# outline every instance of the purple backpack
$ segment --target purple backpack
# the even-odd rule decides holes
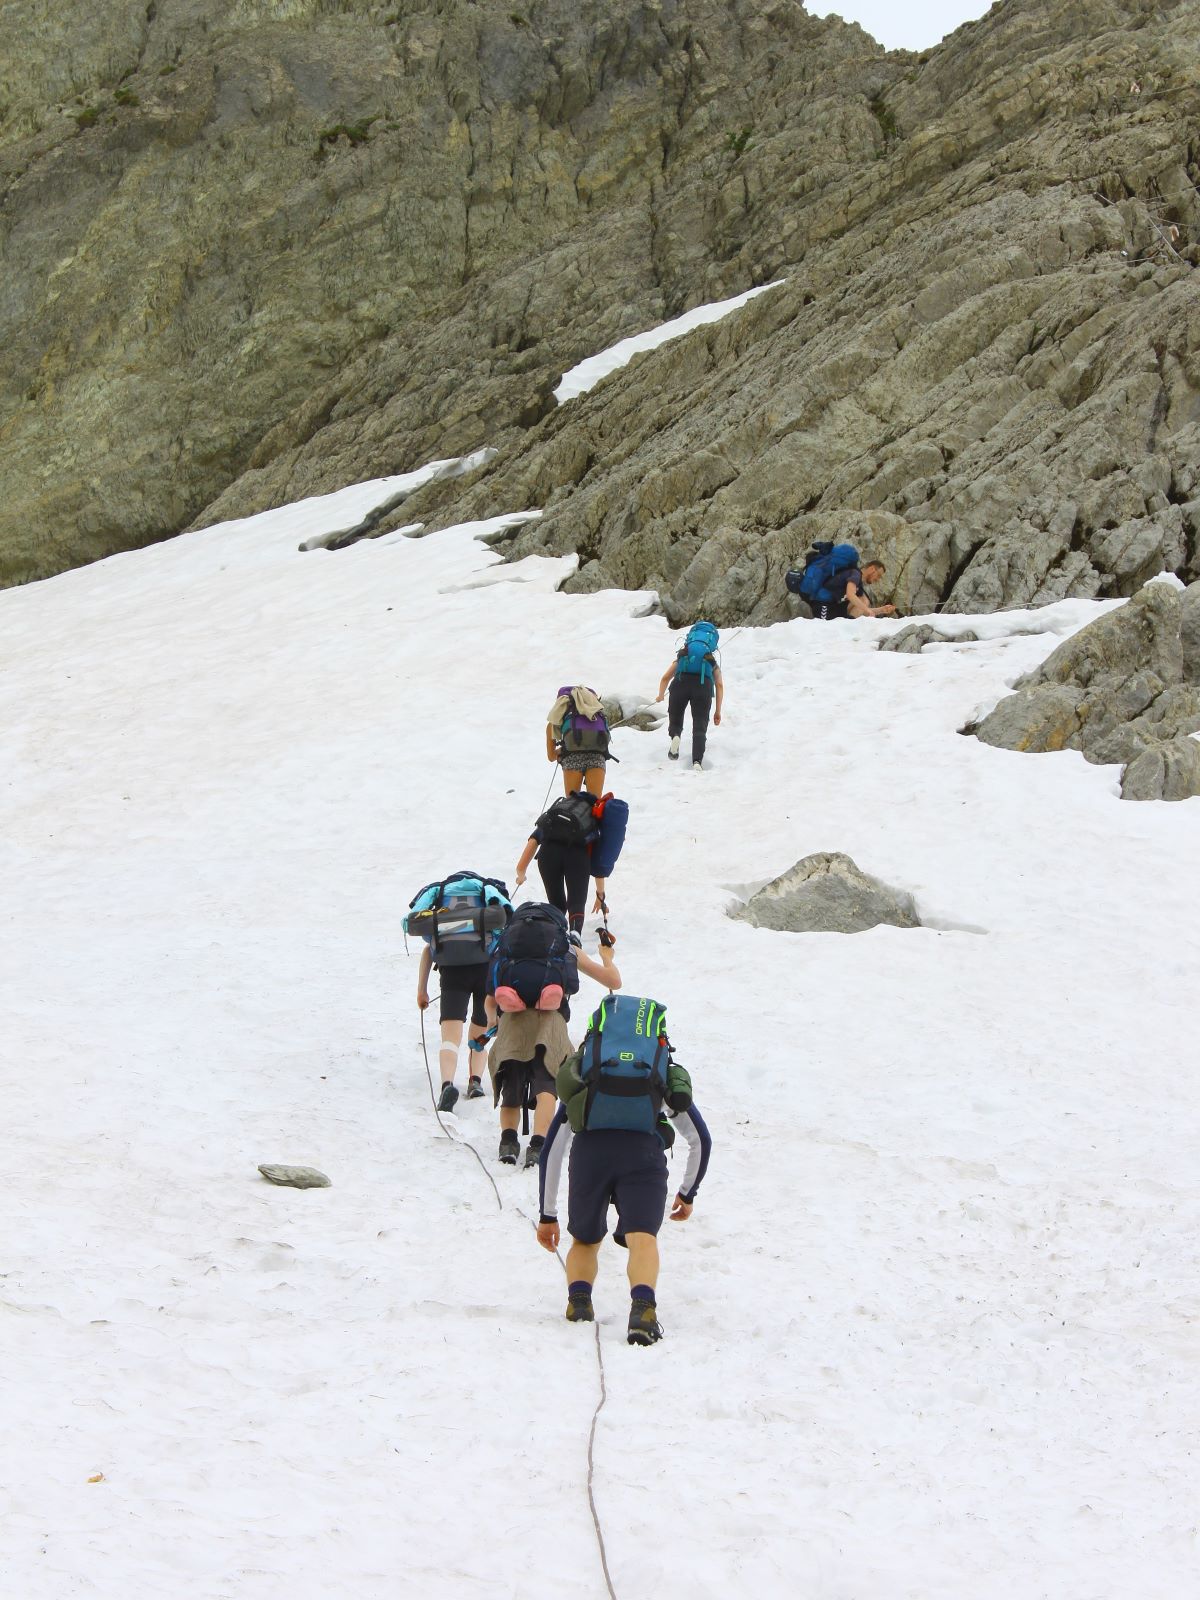
[[[561,725],[560,736],[560,746],[564,754],[582,752],[596,755],[601,763],[608,758],[610,735],[607,719],[602,712],[592,717],[585,717],[577,711],[573,697],[575,686],[564,686],[559,688],[556,698],[569,697],[569,709]]]

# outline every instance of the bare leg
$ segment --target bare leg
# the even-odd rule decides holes
[[[456,1070],[459,1049],[462,1040],[464,1023],[460,1021],[446,1021],[441,1024],[441,1035],[442,1041],[439,1053],[441,1083],[453,1082]]]
[[[583,1281],[593,1285],[597,1274],[600,1243],[586,1244],[572,1238],[566,1259],[566,1272],[569,1284]]]
[[[537,1136],[545,1136],[553,1118],[557,1102],[556,1095],[549,1093],[537,1094],[533,1122],[533,1133]]]
[[[519,1126],[521,1111],[520,1107],[509,1107],[501,1106],[499,1112],[499,1124],[501,1131],[517,1131]]]
[[[602,767],[588,769],[583,776],[588,792],[597,797],[602,794],[606,769]]]
[[[578,771],[563,769],[564,794],[569,795],[578,791],[581,785],[583,774]]]
[[[632,1231],[625,1236],[628,1249],[627,1273],[630,1286],[643,1285],[655,1289],[659,1270],[659,1254],[656,1235]]]

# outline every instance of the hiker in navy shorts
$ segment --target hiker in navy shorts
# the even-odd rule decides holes
[[[655,1306],[659,1261],[657,1237],[666,1213],[668,1188],[667,1152],[679,1130],[689,1145],[688,1165],[671,1208],[671,1220],[686,1221],[707,1167],[712,1140],[692,1101],[689,1075],[670,1058],[662,1008],[646,998],[621,995],[605,1000],[594,1014],[581,1048],[562,1063],[555,1083],[560,1102],[541,1153],[538,1242],[553,1252],[561,1239],[556,1202],[563,1160],[570,1150],[567,1227],[571,1240],[566,1262],[568,1281],[567,1321],[594,1321],[591,1295],[610,1205],[616,1207],[615,1241],[629,1250],[627,1270],[631,1293],[628,1343],[646,1345],[663,1337]]]

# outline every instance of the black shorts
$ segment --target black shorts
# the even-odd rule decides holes
[[[482,1026],[486,1024],[485,999],[489,992],[490,961],[448,967],[439,971],[440,991],[439,1020],[466,1022],[469,1010],[471,1023]]]
[[[510,1109],[520,1109],[525,1103],[524,1090],[527,1077],[532,1077],[532,1097],[555,1093],[555,1080],[543,1063],[541,1054],[534,1065],[527,1064],[507,1063],[500,1069],[500,1105]]]
[[[658,1235],[666,1210],[668,1179],[666,1155],[658,1134],[610,1130],[576,1134],[569,1153],[568,1233],[583,1244],[598,1243],[606,1236],[609,1204],[617,1206],[617,1235],[633,1232]]]

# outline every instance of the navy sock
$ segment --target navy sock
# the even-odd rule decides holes
[[[569,1296],[581,1295],[585,1295],[590,1298],[592,1290],[592,1284],[583,1280],[579,1280],[569,1283],[568,1289]]]
[[[655,1292],[653,1288],[647,1285],[633,1285],[631,1291],[631,1297],[633,1301],[642,1301],[647,1302],[651,1305],[655,1305]]]

